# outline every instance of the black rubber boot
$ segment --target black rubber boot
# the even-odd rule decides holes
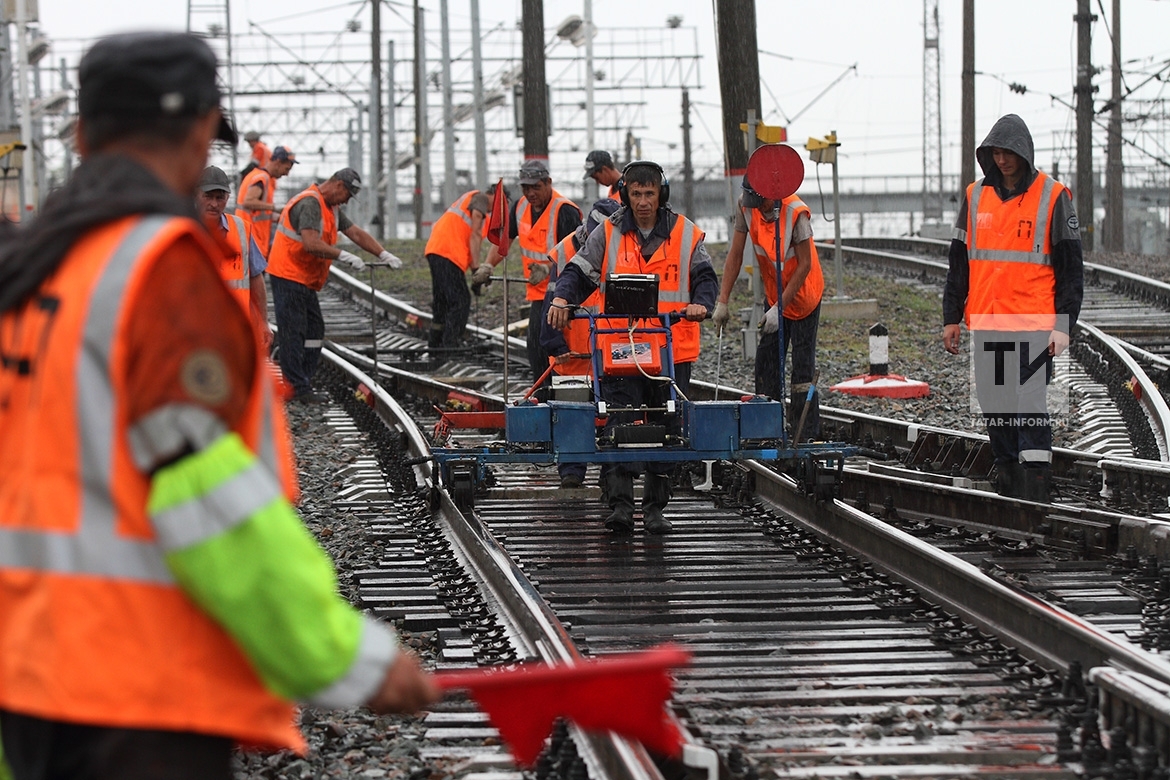
[[[1050,489],[1051,481],[1051,466],[1045,465],[1029,467],[1020,469],[1021,489],[1018,496],[1026,500],[1041,503],[1051,503]]]
[[[645,477],[643,499],[642,504],[645,533],[659,535],[670,532],[672,525],[663,515],[663,511],[669,501],[671,494],[670,476],[647,473]]]
[[[1005,497],[1016,498],[1023,497],[1023,468],[1021,464],[1009,461],[996,464],[997,476],[995,482],[995,489],[998,494]]]
[[[629,534],[633,532],[634,526],[634,500],[633,475],[615,469],[608,472],[605,477],[607,502],[612,511],[605,521],[605,528],[617,534]]]

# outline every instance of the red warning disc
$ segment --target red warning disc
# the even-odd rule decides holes
[[[747,177],[753,189],[765,198],[776,200],[781,200],[795,193],[803,181],[804,175],[804,164],[799,152],[792,147],[784,144],[769,144],[757,148],[750,157],[747,169]]]

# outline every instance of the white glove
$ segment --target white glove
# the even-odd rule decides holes
[[[534,286],[539,285],[549,277],[549,263],[532,263],[529,268],[529,275],[528,284]]]
[[[472,276],[472,283],[481,287],[490,285],[492,280],[493,266],[487,263],[483,263],[475,270]]]
[[[355,271],[361,272],[367,266],[361,258],[345,250],[341,250],[337,260],[347,263]]]
[[[760,325],[762,332],[766,334],[775,333],[779,331],[779,304],[776,304],[767,311]]]
[[[387,250],[382,250],[378,259],[393,269],[398,269],[402,267],[403,261],[398,257]]]
[[[726,303],[721,302],[717,302],[712,318],[713,322],[719,331],[722,331],[730,319],[730,312]]]

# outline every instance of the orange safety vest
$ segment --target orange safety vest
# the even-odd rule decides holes
[[[1001,200],[993,187],[984,187],[982,178],[967,187],[968,205],[967,243],[969,268],[969,284],[966,312],[967,326],[972,329],[1017,330],[1049,330],[1055,327],[1055,275],[1051,259],[1050,223],[1056,201],[1066,187],[1040,171],[1027,191],[1006,201]],[[998,315],[995,321],[985,320],[980,324],[980,315]]]
[[[782,200],[778,219],[773,222],[766,221],[758,209],[743,209],[748,225],[757,262],[765,288],[766,297],[769,305],[775,305],[779,298],[776,282],[776,231],[781,229],[780,242],[784,258],[781,274],[785,288],[795,272],[798,262],[793,250],[792,239],[793,230],[796,220],[800,214],[810,215],[810,209],[794,194]],[[824,286],[823,275],[815,245],[810,241],[812,265],[800,289],[783,312],[784,317],[795,320],[808,316],[821,302]]]
[[[600,308],[604,310],[605,280],[610,274],[655,274],[659,279],[658,310],[662,313],[684,310],[691,303],[690,280],[691,259],[694,250],[705,237],[704,232],[683,215],[676,215],[677,219],[669,238],[659,246],[649,260],[645,260],[634,230],[627,233],[614,233],[617,228],[609,219],[603,224],[606,240],[606,253],[599,286]],[[671,326],[674,364],[693,362],[698,358],[700,345],[700,330],[698,322],[682,320]],[[605,355],[613,342],[629,340],[625,334],[604,334],[598,336],[598,345]],[[665,348],[665,336],[658,334],[650,334],[641,340],[650,340],[661,350]],[[661,327],[661,322],[643,321],[642,327]],[[625,320],[608,320],[619,327],[624,326]],[[615,327],[612,323],[602,327]]]
[[[257,245],[265,255],[269,254],[272,238],[271,232],[272,223],[278,219],[277,212],[269,210],[259,210],[255,211],[245,208],[238,208],[236,214],[250,222]],[[274,204],[275,180],[264,168],[257,168],[249,172],[240,185],[237,197],[237,204],[242,204],[249,190],[259,183],[263,186],[262,199],[269,204]]]
[[[591,355],[589,320],[573,318],[562,333],[570,353],[574,355]],[[560,363],[550,356],[550,361],[556,374],[578,376],[587,375],[592,376],[593,366],[591,357],[574,357]],[[549,259],[556,264],[558,279],[578,251],[574,232],[557,244]],[[599,290],[595,290],[580,306],[595,315],[600,311],[601,296]]]
[[[132,356],[126,354],[123,327],[155,262],[181,237],[200,242],[210,258],[217,249],[200,225],[190,220],[159,215],[124,217],[91,230],[74,245],[58,270],[25,305],[0,316],[6,347],[27,357],[28,372],[5,372],[7,402],[0,414],[0,586],[0,708],[48,719],[113,727],[160,729],[221,735],[258,746],[304,748],[290,703],[268,691],[232,637],[186,595],[170,572],[146,510],[151,478],[136,465],[125,415],[125,384]],[[258,355],[252,390],[237,431],[262,461],[282,476],[289,463],[279,460],[270,376]]]
[[[257,142],[253,148],[252,155],[252,160],[254,160],[259,168],[265,167],[271,159],[271,152],[268,146],[262,142]]]
[[[294,206],[304,198],[315,197],[320,205],[323,220],[321,239],[330,246],[336,244],[338,235],[336,210],[327,205],[318,187],[314,184],[290,200],[282,212],[269,258],[268,274],[300,283],[314,290],[322,289],[328,277],[331,259],[317,256],[305,250],[301,236],[292,226],[290,218]]]
[[[470,247],[473,219],[470,206],[472,199],[480,193],[476,189],[467,193],[449,207],[433,225],[430,237],[425,247],[424,254],[433,254],[446,258],[465,272],[471,267],[472,259]]]
[[[246,311],[250,310],[250,277],[247,253],[247,248],[251,239],[249,227],[245,220],[233,215],[224,215],[229,223],[225,238],[229,252],[220,252],[219,272],[233,295],[243,306]]]
[[[556,234],[556,223],[560,208],[566,206],[577,209],[576,205],[553,190],[549,203],[534,224],[532,220],[532,209],[527,199],[522,197],[516,206],[520,217],[518,221],[518,241],[521,248],[524,276],[526,280],[531,277],[531,268],[533,264],[546,264],[550,262],[549,256],[553,251],[557,243]],[[531,301],[543,301],[547,288],[547,278],[537,285],[526,285],[526,300]]]

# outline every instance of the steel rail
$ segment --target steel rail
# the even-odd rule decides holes
[[[436,490],[441,503],[434,517],[452,545],[456,556],[478,582],[485,597],[500,610],[500,619],[509,626],[522,654],[548,662],[572,665],[584,661],[567,631],[532,584],[483,525],[466,517],[457,509],[446,491]],[[403,433],[408,441],[407,450],[413,459],[422,461],[414,465],[417,487],[436,488],[430,445],[408,412],[386,391],[332,346],[321,351],[326,360],[357,382],[371,388],[375,412],[387,427]],[[611,780],[664,780],[651,757],[641,745],[613,734],[586,733],[572,726],[579,753],[593,771],[589,776]],[[692,743],[686,753],[705,759],[705,752]]]
[[[1092,625],[1070,613],[1003,584],[965,562],[840,501],[810,502],[791,478],[776,473],[753,461],[745,465],[754,474],[757,495],[822,539],[847,550],[920,593],[924,598],[952,611],[1043,665],[1066,672],[1074,661],[1086,669],[1103,665],[1137,672],[1170,686],[1170,663]]]

